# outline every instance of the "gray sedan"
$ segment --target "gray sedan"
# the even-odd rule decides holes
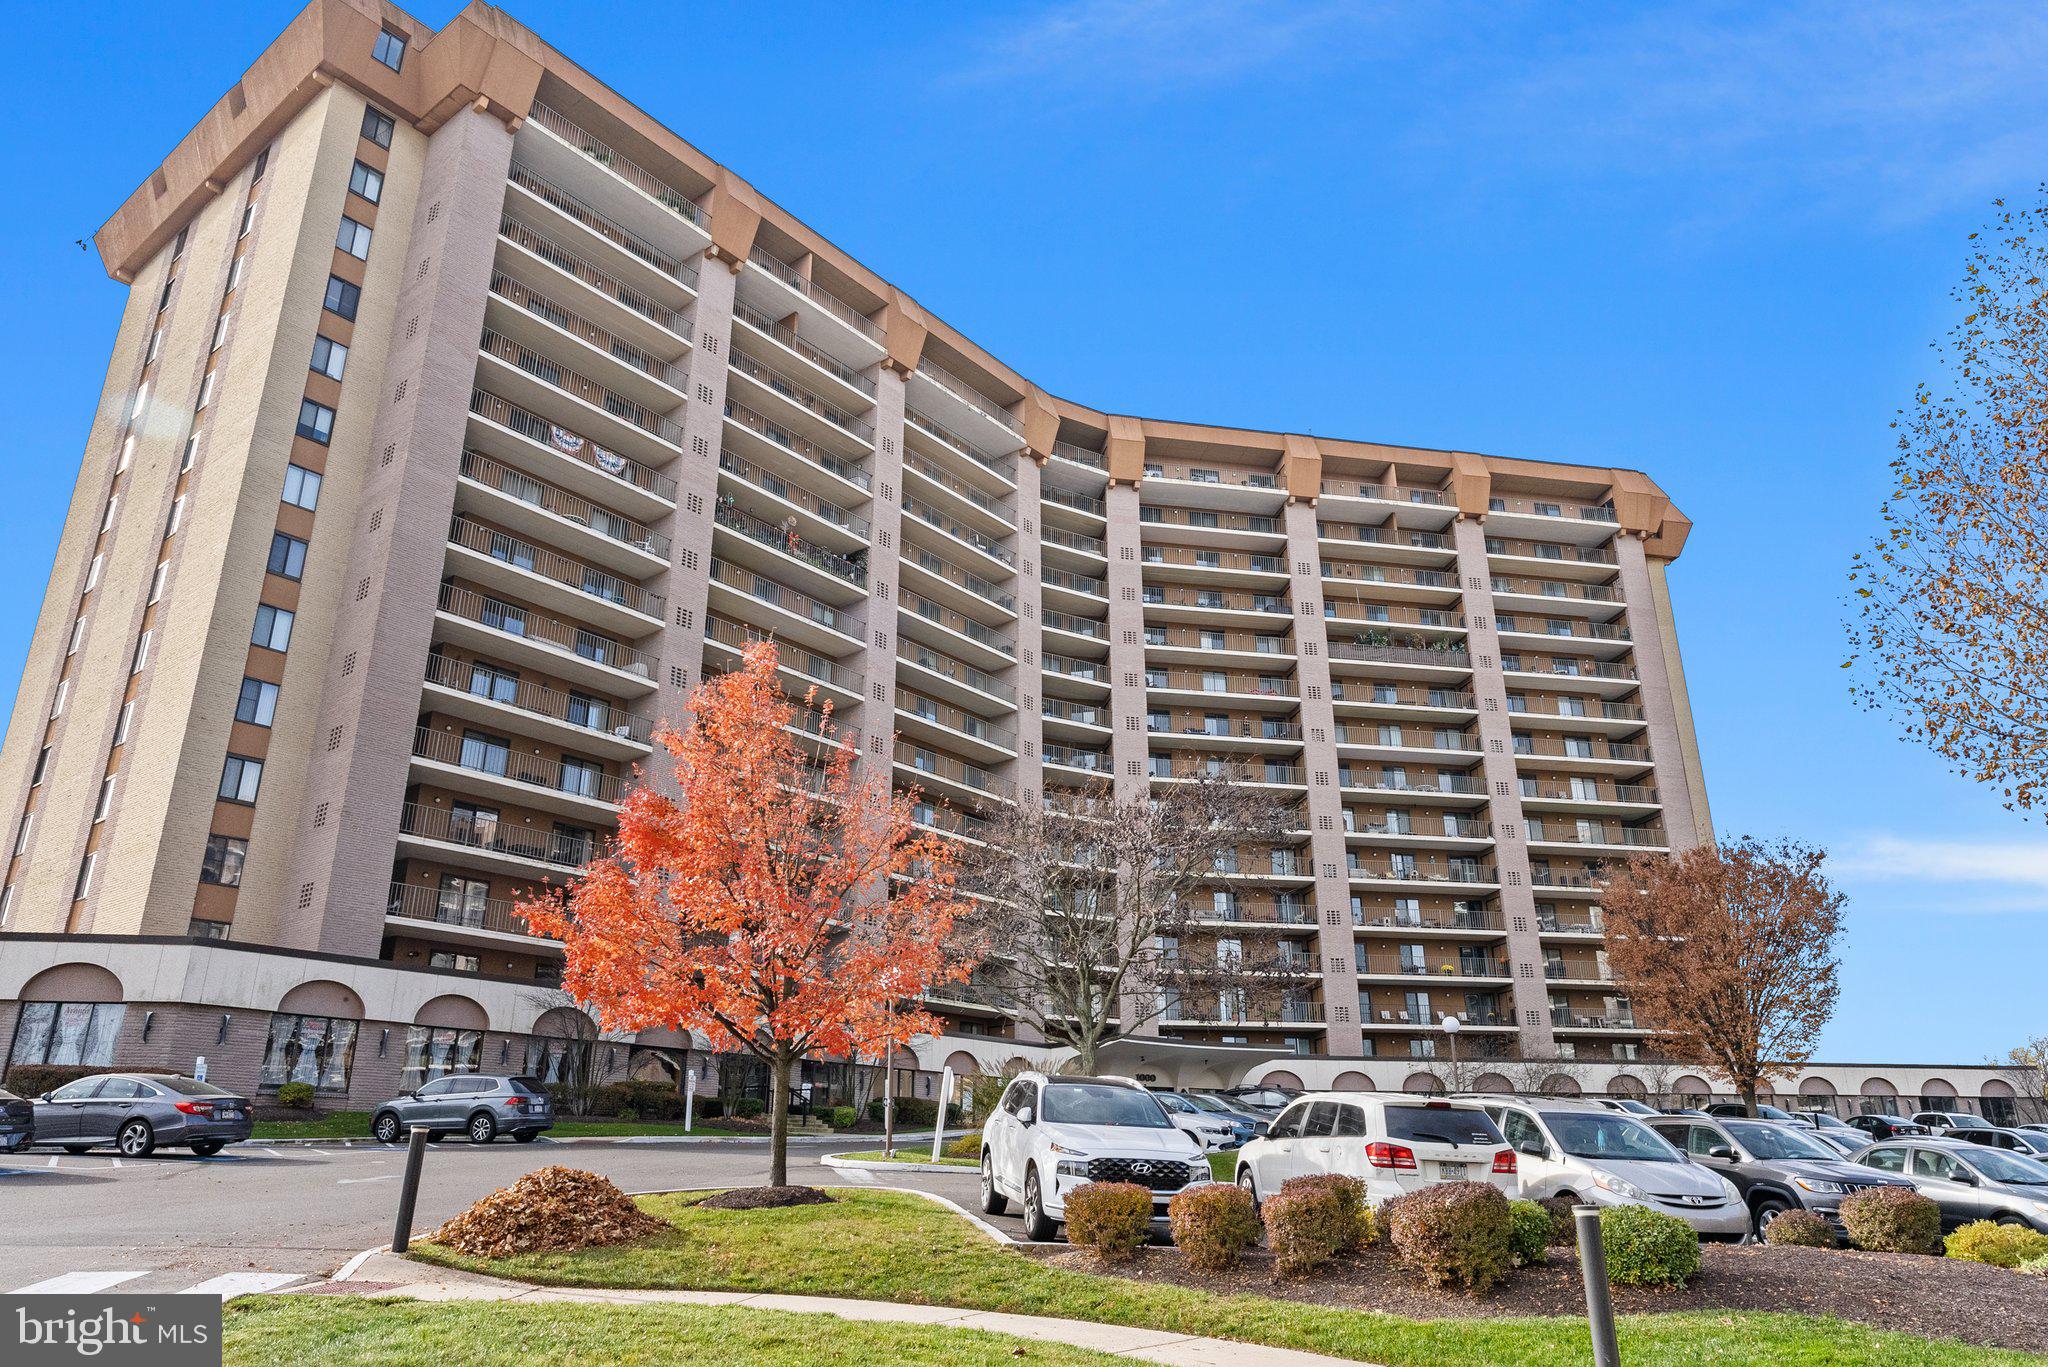
[[[521,1142],[531,1142],[555,1123],[549,1097],[539,1079],[522,1076],[454,1074],[427,1081],[413,1091],[381,1104],[372,1115],[372,1136],[382,1143],[398,1143],[412,1127],[426,1127],[435,1140],[447,1133],[464,1133],[474,1143],[488,1143],[505,1132]]]
[[[1918,1189],[1940,1205],[1944,1229],[1987,1218],[2002,1224],[2021,1224],[2048,1233],[2048,1164],[2002,1150],[1954,1139],[1915,1137],[1879,1143],[1857,1156],[1855,1163],[1909,1177]]]
[[[247,1099],[182,1074],[99,1074],[77,1080],[42,1096],[33,1103],[36,1142],[79,1154],[97,1146],[113,1145],[124,1157],[144,1157],[159,1147],[184,1147],[203,1157],[217,1153],[224,1145],[248,1140],[253,1132],[254,1116]]]

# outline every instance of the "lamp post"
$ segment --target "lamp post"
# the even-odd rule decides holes
[[[1450,1084],[1447,1090],[1460,1090],[1457,1085],[1457,1051],[1456,1047],[1458,1034],[1462,1027],[1462,1021],[1456,1014],[1445,1015],[1441,1022],[1441,1028],[1447,1038],[1449,1046],[1449,1060]]]

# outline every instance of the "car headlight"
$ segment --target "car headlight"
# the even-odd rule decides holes
[[[1048,1141],[1048,1150],[1053,1154],[1084,1158],[1089,1157],[1085,1152],[1065,1146],[1053,1141]]]
[[[1086,1160],[1065,1159],[1058,1162],[1056,1172],[1060,1175],[1086,1177],[1088,1165]]]
[[[1594,1184],[1597,1188],[1635,1200],[1645,1200],[1645,1194],[1640,1188],[1624,1179],[1610,1174],[1598,1173],[1593,1178]]]
[[[1740,1200],[1740,1191],[1731,1180],[1725,1177],[1720,1177],[1724,1200]]]

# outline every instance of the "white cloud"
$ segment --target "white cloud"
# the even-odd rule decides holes
[[[1880,885],[1931,909],[1982,914],[2048,914],[2048,841],[2025,841],[1922,838],[1881,832],[1850,843],[1829,860],[1828,872],[1841,881]]]

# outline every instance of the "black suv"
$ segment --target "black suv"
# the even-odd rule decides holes
[[[1876,1113],[1849,1116],[1846,1123],[1862,1131],[1872,1140],[1881,1140],[1929,1133],[1925,1126],[1896,1115]]]
[[[1751,1210],[1752,1227],[1759,1238],[1773,1219],[1793,1209],[1809,1209],[1827,1218],[1839,1233],[1839,1205],[1850,1192],[1873,1186],[1913,1186],[1908,1179],[1887,1177],[1878,1181],[1873,1170],[1853,1164],[1802,1126],[1773,1121],[1707,1115],[1692,1117],[1660,1117],[1645,1122],[1688,1157],[1733,1181]]]

